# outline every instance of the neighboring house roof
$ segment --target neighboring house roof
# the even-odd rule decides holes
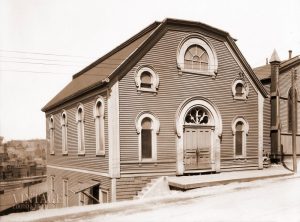
[[[253,69],[254,72],[259,79],[259,80],[268,82],[266,81],[270,80],[271,76],[271,65],[269,64],[268,64],[254,68]],[[282,61],[280,64],[280,70],[279,68],[280,74],[284,72],[286,70],[296,65],[299,65],[300,63],[300,57],[299,55],[290,59]]]
[[[42,111],[46,112],[56,107],[61,104],[70,100],[88,91],[104,85],[110,82],[114,77],[121,76],[130,70],[136,63],[160,38],[168,26],[169,25],[194,27],[198,27],[221,36],[225,37],[225,38],[236,54],[241,63],[250,74],[250,76],[253,81],[262,94],[266,97],[267,93],[263,86],[240,51],[235,43],[235,41],[229,34],[229,33],[199,22],[188,21],[168,18],[161,22],[155,22],[134,36],[99,59],[78,73],[74,75],[72,81],[63,89],[49,102],[42,108]]]
[[[262,66],[254,68],[253,69],[253,70],[256,75],[259,79],[260,80],[269,79],[271,76],[271,65],[269,64],[267,64]]]

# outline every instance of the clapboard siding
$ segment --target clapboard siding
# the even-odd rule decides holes
[[[48,167],[47,170],[47,174],[48,196],[48,201],[50,201],[49,208],[58,208],[63,207],[62,201],[63,189],[63,180],[66,179],[68,180],[68,205],[69,207],[74,206],[78,206],[79,204],[78,194],[74,194],[71,190],[72,187],[77,185],[80,182],[84,182],[92,180],[96,180],[100,182],[100,188],[106,191],[108,191],[108,197],[109,203],[111,200],[111,180],[110,178],[92,174],[76,172],[67,170],[55,169]],[[57,198],[58,195],[58,201],[57,203],[57,199],[54,201],[55,204],[50,204],[53,203],[53,202],[51,195],[51,177],[54,176],[54,194],[56,198]]]
[[[158,161],[162,161],[166,159],[176,159],[175,115],[178,108],[181,103],[188,98],[195,96],[201,96],[206,98],[213,102],[219,109],[222,117],[223,125],[223,131],[221,145],[221,158],[233,158],[233,138],[231,126],[233,119],[237,116],[244,116],[250,125],[249,134],[247,137],[247,157],[258,157],[258,112],[257,93],[247,80],[247,83],[250,87],[249,98],[245,101],[241,101],[233,100],[231,86],[234,79],[237,78],[241,69],[232,56],[223,41],[206,36],[216,50],[219,65],[216,79],[207,76],[191,74],[178,74],[176,59],[178,46],[181,40],[189,34],[187,33],[174,30],[169,30],[164,35],[135,66],[129,73],[120,80],[120,97],[119,101],[120,105],[120,139],[121,167],[122,171],[139,172],[143,163],[127,166],[123,161],[138,161],[138,135],[135,129],[135,117],[142,111],[150,111],[156,115],[160,122],[160,131],[157,137],[157,153]],[[157,95],[150,93],[141,93],[137,92],[134,79],[136,69],[142,65],[151,65],[158,73],[160,80],[159,89]],[[157,163],[156,170],[165,169],[163,164]],[[235,162],[231,162],[233,167]],[[221,160],[221,168],[223,164]]]
[[[157,177],[153,176],[142,176],[140,177],[133,177],[123,178],[117,179],[116,185],[117,189],[117,200],[126,200],[133,199],[133,197],[137,195],[139,191],[141,191],[143,187],[145,187],[147,183],[151,182],[151,179],[155,179]]]
[[[60,122],[60,117],[63,109],[61,111],[54,113],[49,113],[47,116],[49,120],[50,115],[53,114],[54,118],[55,129],[54,144],[55,155],[50,155],[48,150],[48,164],[66,167],[71,167],[89,170],[92,170],[105,173],[108,172],[108,156],[109,152],[108,147],[108,133],[107,110],[105,107],[105,114],[104,120],[105,128],[105,156],[96,156],[96,148],[95,127],[95,123],[93,113],[93,109],[95,104],[96,98],[94,95],[86,99],[79,99],[69,106],[63,107],[67,114],[67,130],[68,152],[67,156],[62,156],[62,132]],[[76,117],[77,108],[80,103],[84,106],[84,132],[85,152],[85,156],[78,156],[78,139]],[[47,137],[49,140],[49,131],[47,127]],[[106,94],[101,95],[106,99]],[[107,106],[105,100],[105,106]]]
[[[279,75],[279,89],[281,98],[280,103],[280,116],[282,127],[281,129],[282,133],[288,133],[288,102],[287,97],[288,99],[288,93],[291,87],[291,75],[290,71],[285,72]],[[297,108],[298,113],[297,128],[299,133],[300,125],[300,80],[299,76],[296,80],[295,85],[297,89],[298,95],[297,94],[298,99]],[[300,67],[299,65],[298,68]]]

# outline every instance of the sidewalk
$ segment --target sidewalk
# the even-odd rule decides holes
[[[182,191],[198,188],[211,186],[222,185],[234,182],[247,182],[260,179],[264,179],[276,177],[289,176],[293,175],[293,173],[285,168],[281,165],[273,165],[272,167],[261,170],[251,170],[243,171],[227,172],[223,172],[215,174],[204,175],[188,176],[172,177],[168,177],[169,185],[171,189],[180,190],[184,190]]]

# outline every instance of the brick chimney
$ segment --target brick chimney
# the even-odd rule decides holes
[[[293,58],[292,57],[292,50],[290,50],[288,51],[289,55],[289,59]]]
[[[270,59],[271,71],[271,86],[270,90],[271,100],[271,158],[272,162],[276,162],[277,163],[281,161],[281,150],[280,131],[280,116],[279,109],[280,111],[279,103],[280,105],[279,97],[280,99],[279,90],[279,67],[281,62],[279,57],[275,49],[274,50]]]

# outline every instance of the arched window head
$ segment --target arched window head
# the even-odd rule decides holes
[[[80,104],[77,109],[76,118],[77,123],[78,147],[78,154],[80,155],[84,155],[85,153],[85,145],[84,128],[84,108],[82,104]]]
[[[290,89],[288,93],[288,131],[291,132],[292,132],[293,126],[293,122],[292,117],[293,107],[295,111],[295,123],[297,123],[298,119],[297,116],[298,118],[297,111],[298,113],[297,108],[297,103],[298,99],[297,96],[297,92],[296,88],[294,92],[295,98],[295,104],[293,104],[292,97],[293,96],[292,89]],[[296,129],[298,128],[296,124]],[[296,132],[298,131],[297,129]]]
[[[67,123],[67,115],[66,111],[63,111],[61,115],[61,125],[65,125],[66,127]]]
[[[248,85],[245,81],[244,79],[238,78],[234,80],[232,84],[232,94],[234,99],[237,100],[246,100],[248,98],[249,90]]]
[[[68,123],[67,116],[67,112],[65,111],[63,111],[61,115],[61,122],[62,144],[62,153],[63,155],[67,155],[68,154],[68,150],[67,135],[67,125],[68,127],[67,121]]]
[[[138,91],[153,92],[157,92],[159,84],[159,77],[153,67],[147,66],[142,66],[138,68],[136,72],[135,77],[136,86]]]
[[[157,159],[157,135],[159,132],[160,124],[158,118],[154,116],[151,112],[142,112],[137,116],[136,121],[136,128],[138,136],[139,144],[139,161],[156,161]]]
[[[82,104],[80,104],[79,106],[78,104],[76,115],[76,122],[84,121],[84,108]]]
[[[53,156],[54,152],[54,118],[52,114],[51,117],[49,119],[49,146],[50,154],[52,154]]]
[[[232,125],[233,138],[234,148],[234,157],[237,158],[245,158],[246,156],[246,144],[249,127],[248,122],[242,117],[236,117],[233,122]]]
[[[95,100],[94,110],[95,128],[96,146],[96,155],[99,156],[105,155],[105,134],[104,129],[105,131],[104,122],[104,98],[100,96],[98,96],[96,102]]]
[[[218,65],[217,57],[214,49],[212,45],[204,36],[198,35],[193,34],[183,39],[179,45],[178,49],[177,60],[177,65],[180,74],[185,73],[189,73],[207,75],[215,78],[217,73]]]

